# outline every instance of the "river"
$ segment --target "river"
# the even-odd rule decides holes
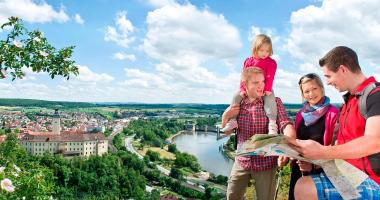
[[[174,138],[173,141],[176,145],[178,150],[182,152],[186,152],[193,155],[197,157],[199,163],[203,169],[216,175],[220,175],[229,176],[233,164],[232,160],[224,156],[221,150],[221,145],[225,143],[229,138],[224,138],[220,140],[216,141],[216,133],[206,132],[186,132],[179,135]]]

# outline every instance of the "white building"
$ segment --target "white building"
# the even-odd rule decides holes
[[[47,152],[51,154],[62,154],[65,156],[83,156],[98,155],[102,155],[108,152],[108,141],[102,133],[90,134],[85,134],[73,132],[67,132],[61,133],[60,128],[60,118],[57,109],[53,115],[52,132],[33,132],[29,131],[22,139],[21,137],[20,143],[30,154],[35,155],[43,155],[44,152]]]
[[[43,155],[44,152],[48,152],[51,154],[62,154],[65,156],[83,156],[98,155],[102,155],[108,152],[108,141],[102,133],[92,134],[66,133],[62,133],[57,135],[51,133],[42,133],[28,132],[20,141],[20,143],[30,154],[35,155]]]

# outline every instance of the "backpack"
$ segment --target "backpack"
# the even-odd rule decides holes
[[[357,94],[358,101],[358,105],[361,116],[367,120],[368,116],[367,111],[367,104],[366,106],[368,96],[374,92],[380,91],[380,82],[375,82],[368,84],[361,92]],[[331,144],[334,145],[337,136],[339,124],[339,120],[338,119],[334,127],[332,142]]]
[[[367,104],[366,106],[368,96],[376,92],[380,91],[380,83],[378,82],[374,82],[367,85],[358,95],[357,93],[359,111],[362,116],[366,120],[368,119],[367,108]],[[380,164],[379,166],[380,160],[380,153],[376,153],[366,157],[372,170],[376,175],[376,176],[380,176]],[[338,133],[339,122],[337,121],[334,127],[334,129],[332,141],[331,145],[335,145],[335,141]],[[364,159],[366,158],[361,158],[364,166],[365,160],[364,162]],[[365,173],[369,174],[368,173],[365,167],[364,167]]]
[[[380,91],[380,83],[378,82],[373,82],[366,86],[363,91],[361,91],[358,95],[359,100],[358,104],[359,110],[362,116],[367,120],[368,116],[367,111],[367,107],[366,103],[368,96],[374,92],[379,91]]]

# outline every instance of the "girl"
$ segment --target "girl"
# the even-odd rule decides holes
[[[265,77],[264,98],[264,109],[269,119],[269,125],[268,123],[269,133],[267,134],[277,134],[278,131],[276,122],[277,114],[277,106],[275,101],[275,97],[272,89],[274,78],[276,72],[277,66],[276,61],[269,56],[273,55],[272,43],[270,37],[264,34],[260,34],[256,36],[252,46],[252,56],[248,58],[244,61],[243,68],[242,72],[247,68],[252,67],[256,67],[261,68],[264,72]],[[240,91],[234,96],[231,104],[229,108],[233,106],[240,105],[241,100],[246,97],[246,87],[241,80],[240,85]],[[222,119],[222,127],[221,131],[226,132],[230,131],[237,128],[237,122],[235,118],[233,119],[228,119],[228,122]]]

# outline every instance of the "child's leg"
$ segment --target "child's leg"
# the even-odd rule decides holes
[[[234,94],[231,104],[230,103],[231,106],[235,104],[240,104],[242,100],[242,97],[240,96],[240,92],[238,92]]]
[[[275,98],[274,93],[272,90],[272,94],[268,96],[265,96],[263,97],[264,101],[264,109],[269,119],[269,123],[268,127],[269,129],[269,133],[267,134],[276,134],[278,133],[277,122],[277,104]]]
[[[239,106],[242,99],[240,95],[240,92],[236,92],[238,93],[235,93],[232,99],[232,101],[230,105],[230,107],[229,107],[224,111],[226,111],[231,107],[234,105],[238,104]],[[229,119],[223,119],[222,117],[222,127],[226,127],[225,126],[228,120],[231,120]]]
[[[223,129],[222,130],[223,132],[231,130],[237,127],[237,122],[235,118],[231,119],[223,119],[222,117],[222,125]],[[235,105],[240,105],[240,103],[242,99],[240,95],[240,92],[237,92],[233,97],[232,101],[230,105],[231,106],[227,108],[226,111],[231,107]],[[229,121],[226,121],[227,120]]]

